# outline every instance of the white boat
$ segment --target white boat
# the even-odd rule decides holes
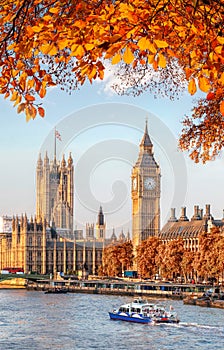
[[[179,319],[176,313],[171,306],[168,312],[163,305],[150,303],[146,300],[139,298],[138,299],[134,299],[134,301],[130,303],[121,305],[119,309],[115,309],[111,312],[109,312],[110,319],[114,320],[118,320],[130,322],[143,323],[147,324],[148,323],[178,323]]]

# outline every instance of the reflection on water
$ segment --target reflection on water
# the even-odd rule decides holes
[[[119,321],[110,321],[108,311],[131,299],[127,297],[123,297],[85,294],[44,294],[44,292],[29,292],[25,290],[0,290],[0,305],[1,309],[0,326],[0,349],[9,350],[41,350],[45,349],[76,350],[83,350],[96,349],[103,350],[110,349],[123,350],[128,349],[173,350],[182,349],[191,350],[200,349],[207,350],[224,349],[224,310],[198,307],[198,306],[185,305],[180,301],[164,301],[167,305],[172,304],[178,313],[181,321],[179,324],[142,325]]]

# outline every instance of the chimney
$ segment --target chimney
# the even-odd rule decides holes
[[[181,217],[180,215],[179,221],[189,221],[189,220],[186,215],[186,207],[181,207]]]
[[[206,204],[205,212],[204,219],[213,219],[213,218],[210,211],[210,204]]]
[[[170,222],[177,222],[178,221],[175,215],[175,208],[171,208],[171,215],[169,220],[167,221]]]
[[[196,205],[194,207],[194,214],[191,220],[200,220],[201,218],[199,212],[199,207],[200,206]]]
[[[203,219],[203,209],[199,209],[200,218]]]

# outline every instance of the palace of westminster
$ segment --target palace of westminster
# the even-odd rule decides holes
[[[44,274],[73,271],[77,273],[84,270],[90,274],[97,274],[99,268],[102,264],[102,256],[104,247],[112,243],[123,242],[131,239],[128,233],[125,237],[123,232],[117,237],[114,231],[110,238],[106,238],[106,224],[102,207],[99,208],[96,224],[86,224],[86,233],[84,238],[82,230],[73,230],[74,174],[73,160],[70,153],[66,163],[64,156],[59,163],[54,154],[54,159],[50,162],[46,152],[44,159],[39,155],[36,170],[36,216],[28,220],[26,215],[17,216],[12,218],[6,216],[0,217],[0,270],[7,266],[23,268],[25,273],[34,272]],[[172,208],[170,218],[164,227],[160,230],[160,213],[161,175],[160,168],[154,158],[153,145],[150,139],[146,122],[145,131],[140,146],[138,158],[132,170],[131,178],[132,218],[132,240],[134,249],[144,240],[151,236],[159,236],[164,243],[178,237],[182,237],[186,248],[194,251],[198,251],[198,233],[205,231],[209,232],[213,226],[224,227],[224,220],[214,220],[210,211],[210,205],[206,205],[205,212],[197,206],[194,207],[194,216],[188,220],[185,207],[181,207],[181,216],[176,219],[174,207]]]

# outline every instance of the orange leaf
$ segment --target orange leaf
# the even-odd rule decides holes
[[[34,101],[35,100],[34,96],[27,94],[26,93],[25,98],[27,101]]]
[[[129,64],[133,62],[134,58],[134,56],[130,48],[128,47],[127,46],[123,56],[123,59],[126,64]]]
[[[43,108],[42,107],[38,107],[38,111],[39,115],[43,118],[45,116],[45,112]]]
[[[196,93],[197,89],[196,85],[195,80],[196,79],[192,78],[189,83],[188,86],[188,90],[191,95],[194,95]]]
[[[220,107],[220,111],[223,116],[224,116],[224,99],[222,102],[221,100]]]
[[[42,99],[46,94],[46,88],[43,86],[41,86],[39,93],[39,95]]]
[[[224,71],[221,75],[220,79],[219,79],[222,85],[224,85]]]
[[[22,103],[18,105],[17,112],[20,113],[23,111],[26,105],[25,103]]]
[[[210,100],[214,99],[215,95],[214,92],[209,92],[207,95],[206,99],[209,101]]]

